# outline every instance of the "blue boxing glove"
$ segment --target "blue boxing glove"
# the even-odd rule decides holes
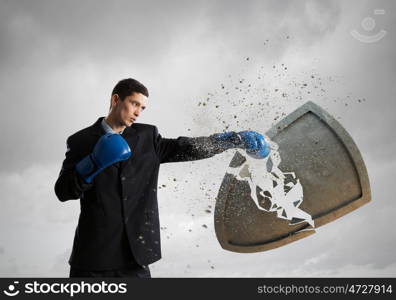
[[[215,134],[214,137],[216,141],[220,142],[225,149],[234,148],[240,148],[245,149],[248,155],[254,158],[258,159],[262,159],[268,156],[270,152],[270,148],[263,135],[257,132],[253,131],[243,131],[238,133],[234,132],[227,132],[219,134]]]
[[[270,152],[270,148],[264,137],[264,136],[257,132],[253,131],[244,131],[237,133],[240,135],[247,153],[250,156],[255,158],[260,159],[264,158],[268,156]]]
[[[128,144],[124,138],[120,134],[107,133],[100,138],[94,147],[93,152],[81,160],[76,166],[77,171],[87,183],[92,183],[93,178],[109,166],[117,162],[127,160],[132,154],[131,150]]]

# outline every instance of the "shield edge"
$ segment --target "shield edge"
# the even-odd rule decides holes
[[[357,146],[349,134],[337,120],[315,103],[308,101],[273,126],[265,134],[271,139],[299,118],[308,113],[311,112],[326,123],[335,133],[348,152],[350,157],[353,162],[357,172],[361,187],[362,196],[344,205],[329,213],[314,219],[315,223],[315,227],[320,227],[345,215],[371,201],[371,192],[368,174],[361,154]],[[316,232],[313,230],[308,230],[301,229],[264,244],[247,246],[243,246],[230,243],[225,237],[224,219],[226,204],[223,196],[229,192],[231,176],[226,174],[221,185],[216,201],[214,217],[215,230],[217,238],[222,248],[230,251],[244,253],[259,252],[274,249],[303,238]]]

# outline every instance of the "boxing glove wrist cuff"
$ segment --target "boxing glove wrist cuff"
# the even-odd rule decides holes
[[[87,183],[92,183],[92,180],[94,176],[96,170],[98,169],[93,159],[91,154],[81,160],[76,166],[76,170]]]

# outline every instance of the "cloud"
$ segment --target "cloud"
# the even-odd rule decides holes
[[[58,167],[54,165],[35,165],[20,172],[8,173],[0,172],[0,189],[2,193],[1,201],[0,224],[2,231],[0,242],[2,249],[0,273],[4,276],[45,276],[51,274],[56,274],[51,268],[59,255],[71,247],[74,229],[78,216],[79,202],[62,203],[57,200],[53,188],[58,172]]]
[[[311,2],[297,4],[288,1],[283,7],[273,1],[264,4],[260,1],[253,1],[246,5],[237,1],[227,2],[226,6],[220,3],[175,1],[164,3],[156,1],[139,2],[121,1],[67,1],[41,1],[33,3],[27,1],[2,2],[0,34],[3,41],[0,53],[0,96],[9,104],[0,114],[3,124],[8,124],[13,130],[3,132],[3,142],[0,148],[0,162],[5,170],[22,169],[35,162],[43,163],[59,160],[67,136],[81,128],[92,124],[97,117],[107,112],[110,91],[118,80],[124,77],[134,76],[147,84],[152,92],[153,107],[146,120],[160,124],[166,130],[178,134],[185,133],[179,124],[185,124],[192,118],[191,111],[183,104],[205,94],[208,88],[223,78],[225,74],[240,67],[236,62],[248,55],[259,55],[264,51],[268,60],[280,58],[286,50],[299,40],[307,44],[317,42],[330,32],[337,22],[339,12],[338,3],[318,4]],[[180,120],[178,125],[167,117],[174,113],[174,107],[178,107]],[[296,39],[292,42],[285,37],[294,27]],[[266,48],[262,44],[267,39],[271,39],[271,46]]]

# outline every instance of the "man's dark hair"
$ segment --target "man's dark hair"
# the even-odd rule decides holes
[[[142,94],[149,98],[149,94],[148,90],[143,84],[136,80],[131,78],[127,78],[119,81],[114,88],[112,92],[112,96],[117,93],[121,101],[125,101],[123,100],[128,96],[132,95],[134,92]],[[110,102],[110,106],[111,108],[111,104]]]

